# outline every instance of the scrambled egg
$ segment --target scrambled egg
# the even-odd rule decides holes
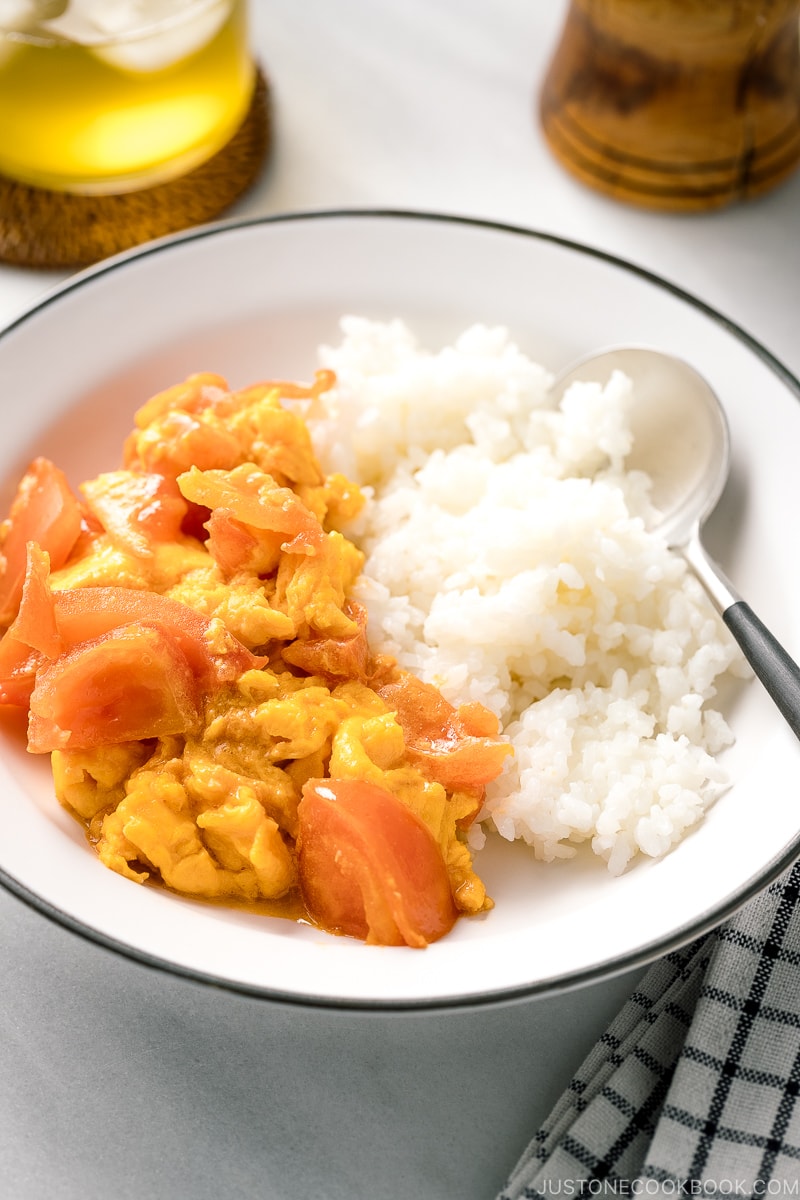
[[[408,752],[409,730],[380,694],[381,684],[398,676],[393,663],[368,655],[364,616],[348,600],[364,556],[340,531],[364,503],[357,487],[339,475],[323,476],[303,418],[282,402],[331,386],[324,372],[309,389],[273,383],[232,393],[218,376],[200,375],[151,399],[136,416],[136,428],[125,444],[123,467],[82,485],[82,531],[63,564],[54,564],[48,582],[54,596],[83,588],[123,588],[151,592],[185,604],[207,621],[208,653],[230,636],[266,661],[207,691],[201,702],[201,720],[192,730],[109,744],[63,745],[51,753],[58,799],[85,824],[102,863],[133,881],[156,880],[186,895],[250,902],[290,896],[299,882],[295,846],[301,789],[308,780],[328,777],[368,781],[389,791],[426,824],[441,851],[458,911],[475,914],[491,906],[465,843],[464,832],[479,806],[482,787],[441,782]]]
[[[487,900],[484,886],[472,870],[469,851],[459,837],[458,824],[475,812],[475,795],[450,793],[405,761],[405,737],[394,715],[371,689],[352,680],[332,687],[322,679],[261,670],[246,673],[230,692],[210,703],[202,737],[161,739],[153,749],[138,742],[88,751],[55,751],[52,756],[55,785],[60,800],[86,822],[90,837],[105,865],[140,883],[155,870],[166,885],[188,895],[251,901],[284,897],[298,882],[290,846],[297,832],[297,809],[302,785],[307,779],[331,775],[339,779],[363,779],[388,789],[421,817],[436,838],[447,865],[457,906],[464,912],[482,911]]]

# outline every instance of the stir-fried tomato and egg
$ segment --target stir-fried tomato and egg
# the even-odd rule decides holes
[[[499,773],[509,749],[492,714],[478,704],[453,708],[436,690],[369,651],[364,610],[349,597],[364,556],[339,530],[364,503],[359,488],[340,475],[322,474],[304,419],[281,401],[314,396],[332,385],[332,374],[320,371],[311,387],[271,382],[232,392],[218,375],[196,375],[152,398],[136,413],[136,427],[125,443],[122,466],[72,489],[61,469],[43,457],[30,464],[0,533],[0,704],[28,709],[28,750],[51,756],[57,798],[82,821],[102,862],[133,881],[153,880],[185,895],[239,902],[277,901],[300,894],[309,918],[325,929],[383,944],[425,945],[448,931],[460,913],[474,914],[492,907],[463,838],[489,781]]]

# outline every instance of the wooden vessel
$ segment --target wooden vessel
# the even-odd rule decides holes
[[[618,199],[663,210],[707,210],[761,194],[784,180],[800,164],[800,0],[571,0],[562,34],[540,92],[540,118],[547,141],[560,162],[582,181]]]

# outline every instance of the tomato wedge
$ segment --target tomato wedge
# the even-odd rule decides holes
[[[6,635],[42,653],[45,657],[56,658],[63,648],[63,643],[56,622],[53,598],[49,582],[50,564],[48,555],[36,543],[30,542],[27,547],[27,564],[21,600],[16,618]]]
[[[29,548],[30,561],[18,617],[0,640],[0,705],[28,706],[38,671],[50,660],[60,661],[63,656],[122,627],[133,627],[139,624],[155,626],[179,648],[198,685],[204,689],[235,680],[245,671],[263,666],[267,659],[254,654],[217,623],[213,623],[188,606],[156,593],[121,587],[91,587],[52,592],[49,587],[46,556],[33,543]]]
[[[138,622],[154,623],[167,630],[175,639],[200,682],[206,684],[236,680],[244,671],[263,666],[266,659],[255,655],[222,627],[212,628],[212,623],[187,605],[159,594],[133,588],[96,586],[53,592],[53,598],[57,627],[66,649],[103,635],[116,628]]]
[[[144,624],[124,626],[80,645],[39,668],[30,701],[28,750],[37,754],[62,749],[82,749],[193,731],[199,724],[201,695],[195,675],[176,638],[164,629]]]
[[[43,654],[14,638],[9,630],[0,641],[0,706],[28,708],[38,669],[47,661]]]
[[[220,569],[228,576],[244,571],[264,576],[271,574],[278,566],[285,535],[265,530],[254,530],[236,519],[230,512],[222,508],[211,509],[205,525],[207,533],[206,548]]]
[[[48,459],[40,456],[32,462],[21,482],[11,507],[0,557],[0,625],[8,625],[15,617],[22,593],[26,567],[26,547],[29,542],[34,541],[49,555],[52,568],[56,569],[65,563],[81,531],[82,512],[79,502],[73,493],[63,472]]]
[[[509,743],[499,740],[499,723],[495,715],[482,705],[473,703],[456,708],[447,701],[436,688],[404,672],[399,679],[378,688],[378,693],[387,705],[395,711],[405,736],[407,756],[427,777],[440,783],[448,789],[480,793],[487,783],[499,775],[507,757],[514,752]]]
[[[0,706],[8,705],[27,707],[34,684],[37,670],[47,658],[55,658],[64,647],[56,625],[53,601],[49,585],[49,556],[34,542],[27,545],[27,564],[21,600],[16,618],[0,640]]]
[[[134,555],[146,557],[152,554],[152,543],[178,540],[189,505],[179,493],[175,480],[156,473],[121,470],[102,474],[80,486],[90,515],[122,546]]]
[[[306,782],[298,810],[299,830],[297,845],[301,889],[310,915],[323,928],[382,945],[406,945],[420,949],[447,933],[457,919],[445,863],[439,848],[427,826],[395,796],[381,787],[363,781],[325,779]]]
[[[250,462],[229,471],[217,470],[202,471],[194,468],[178,477],[178,484],[184,497],[194,503],[226,514],[250,531],[283,534],[283,548],[291,552],[311,552],[321,544],[324,536],[319,520],[290,488],[279,486],[272,477]]]
[[[344,604],[344,614],[358,624],[358,633],[348,638],[311,637],[305,640],[296,640],[283,647],[282,654],[284,661],[310,674],[322,676],[332,681],[352,679],[365,683],[369,680],[370,652],[366,632],[367,614],[366,609],[356,601],[350,600]]]

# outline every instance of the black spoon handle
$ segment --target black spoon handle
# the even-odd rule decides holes
[[[723,612],[723,619],[742,649],[751,666],[796,736],[800,739],[800,668],[745,601],[739,599]]]
[[[687,561],[711,598],[757,676],[796,736],[800,740],[800,668],[776,638],[738,594],[719,566],[705,551],[697,527],[682,549]]]

